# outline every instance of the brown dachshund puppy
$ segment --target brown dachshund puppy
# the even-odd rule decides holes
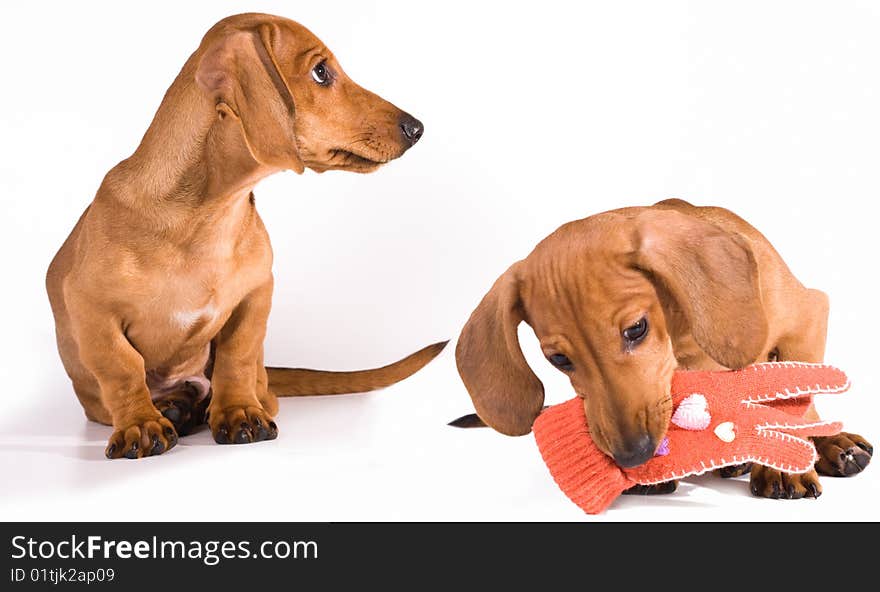
[[[422,123],[349,79],[333,55],[308,29],[290,20],[263,14],[245,14],[226,18],[211,28],[172,84],[136,152],[109,171],[95,197],[52,262],[47,275],[47,288],[55,319],[59,353],[88,419],[114,426],[106,451],[108,458],[139,458],[167,452],[181,436],[206,419],[217,443],[245,443],[276,438],[277,395],[326,394],[372,390],[404,379],[436,356],[445,344],[435,344],[383,369],[341,373],[263,367],[263,344],[272,295],[272,249],[250,191],[261,179],[285,169],[371,171],[400,156],[421,138]]]
[[[681,200],[668,200],[651,207],[634,207],[607,212],[566,224],[542,241],[527,258],[514,264],[498,279],[471,316],[461,334],[456,353],[459,371],[481,421],[506,435],[528,434],[543,405],[543,386],[527,364],[518,344],[517,327],[523,320],[532,327],[549,362],[568,375],[577,394],[582,397],[594,442],[622,467],[633,467],[650,460],[664,435],[671,416],[670,379],[676,369],[708,370],[740,368],[754,362],[773,360],[823,361],[829,300],[824,293],[803,287],[768,241],[748,223],[725,209],[693,206]],[[819,473],[840,476],[861,472],[871,459],[872,446],[858,435],[846,433],[817,440]],[[794,476],[756,465],[751,471],[751,490],[755,495],[778,498],[817,497],[821,492],[816,471]],[[474,425],[480,421],[465,417],[452,425]],[[650,491],[674,491],[674,483]],[[744,473],[745,469],[726,472],[726,476]]]

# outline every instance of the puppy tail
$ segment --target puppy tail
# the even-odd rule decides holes
[[[362,393],[390,386],[414,374],[438,355],[449,341],[445,341],[430,345],[392,364],[379,368],[356,371],[327,371],[297,368],[285,368],[267,367],[269,389],[278,396],[306,396]]]

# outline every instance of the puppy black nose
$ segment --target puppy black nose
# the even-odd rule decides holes
[[[645,463],[653,457],[657,446],[651,436],[644,434],[635,440],[624,449],[620,451],[615,452],[613,456],[616,463],[623,468],[632,468]]]
[[[400,125],[403,135],[410,146],[416,144],[423,135],[424,127],[421,121],[405,113],[400,120]]]

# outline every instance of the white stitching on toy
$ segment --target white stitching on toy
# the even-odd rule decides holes
[[[756,431],[760,437],[773,437],[792,441],[805,448],[810,450],[810,460],[806,466],[795,466],[791,464],[775,463],[768,458],[747,454],[740,457],[734,456],[731,463],[722,458],[719,464],[710,459],[708,468],[704,462],[700,461],[701,467],[693,466],[689,469],[683,469],[680,475],[674,469],[670,474],[651,481],[636,481],[643,485],[654,485],[671,480],[682,479],[691,476],[696,476],[715,469],[747,462],[757,463],[782,472],[793,474],[801,474],[809,472],[813,467],[818,458],[815,448],[811,443],[803,439],[779,432],[771,431]]]
[[[814,450],[813,444],[802,438],[785,433],[772,430],[759,430],[756,425],[756,432],[758,436],[766,438],[776,438],[803,445]]]
[[[771,462],[769,458],[746,455],[736,462],[732,462],[724,464],[717,464],[712,460],[710,467],[706,469],[694,467],[682,470],[681,475],[673,470],[670,474],[658,479],[647,481],[638,480],[637,483],[644,485],[654,485],[693,476],[697,476],[709,471],[745,462],[757,463],[782,472],[793,474],[803,474],[809,472],[817,460],[815,449],[811,460],[806,467],[796,467],[792,465],[779,464]]]
[[[816,450],[810,441],[775,430],[780,429],[800,429],[824,426],[835,423],[830,421],[816,422],[818,423],[792,425],[767,423],[755,426],[756,435],[766,438],[776,438],[795,443],[810,450],[811,460],[806,467],[773,463],[769,458],[746,454],[742,456],[733,455],[733,461],[728,463],[723,458],[720,465],[711,459],[707,468],[705,461],[700,461],[701,468],[696,466],[682,470],[680,476],[674,469],[671,474],[655,480],[637,482],[644,485],[654,485],[668,481],[702,474],[706,472],[727,466],[749,462],[757,463],[773,469],[792,474],[802,474],[810,471],[819,457]],[[848,378],[845,384],[836,387],[815,385],[815,389],[809,388],[805,390],[798,387],[793,391],[789,389],[773,394],[766,394],[755,397],[750,397],[741,401],[747,408],[764,407],[761,402],[792,398],[806,395],[839,393],[847,390],[852,386]],[[781,362],[765,362],[748,366],[754,371],[766,371],[773,368],[815,368],[841,372],[838,368],[824,363],[815,363],[783,361]]]
[[[806,395],[825,394],[834,394],[846,391],[851,387],[851,383],[848,379],[845,384],[838,387],[831,388],[831,387],[822,388],[817,385],[816,389],[809,388],[805,390],[798,387],[793,391],[789,389],[771,394],[764,394],[756,396],[752,396],[741,401],[743,403],[757,403],[782,399],[794,398]]]
[[[839,369],[831,365],[823,363],[793,362],[794,361],[781,361],[777,362],[765,362],[753,364],[748,367],[756,371],[761,370],[765,371],[772,368],[811,368],[826,369],[840,371]]]
[[[758,431],[767,430],[792,429],[802,429],[828,426],[834,423],[833,421],[820,421],[818,422],[810,423],[788,424],[777,423],[773,424],[769,423],[757,425],[755,427]]]

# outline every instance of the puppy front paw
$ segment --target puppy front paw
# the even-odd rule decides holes
[[[219,444],[244,444],[277,438],[278,432],[277,426],[270,416],[261,407],[251,406],[232,406],[220,409],[214,408],[213,402],[208,412],[208,422],[215,440]]]
[[[756,496],[774,499],[798,499],[806,497],[818,498],[822,494],[822,489],[817,472],[813,470],[802,474],[794,474],[786,473],[761,465],[752,465],[750,477],[750,489],[752,494]]]
[[[843,432],[834,436],[813,438],[819,457],[815,467],[820,474],[838,477],[851,476],[862,472],[870,462],[874,447],[860,435]]]
[[[108,442],[105,452],[105,456],[110,459],[126,458],[131,459],[138,459],[150,456],[156,456],[168,451],[178,443],[178,436],[172,424],[167,418],[160,416],[158,418],[121,428],[115,429]]]

